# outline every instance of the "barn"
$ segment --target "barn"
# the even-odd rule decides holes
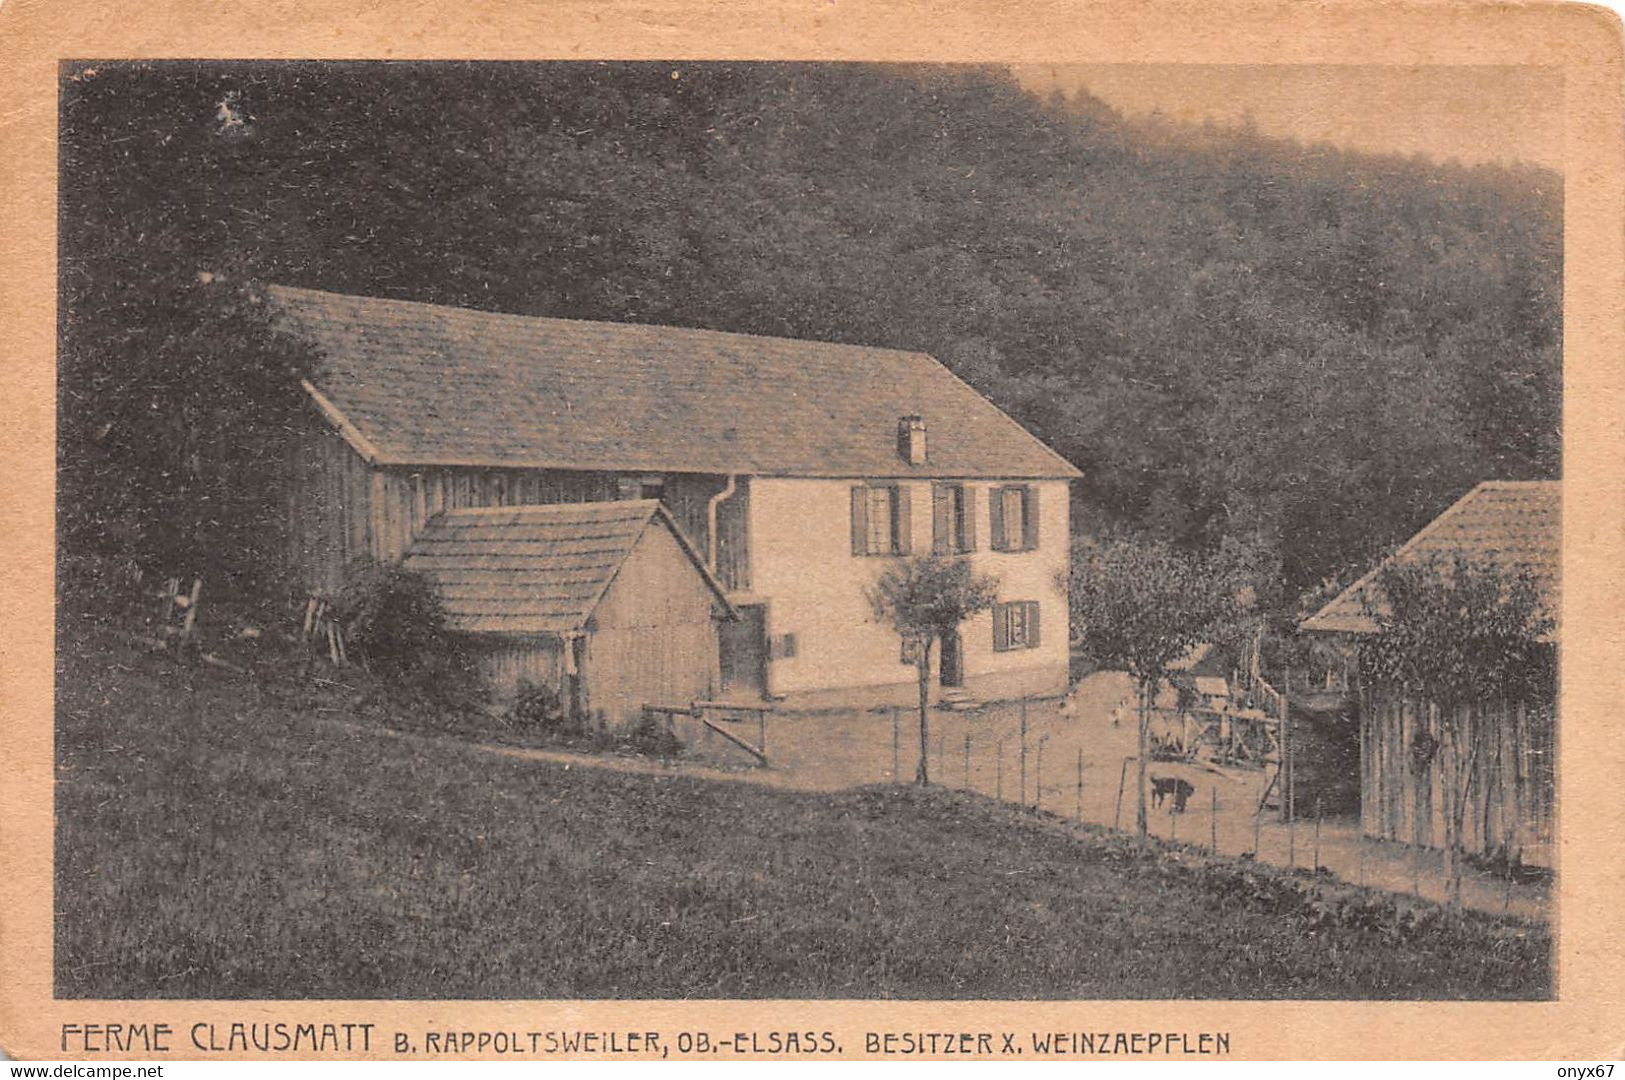
[[[1515,700],[1498,698],[1473,702],[1463,742],[1475,748],[1463,820],[1463,845],[1469,852],[1534,865],[1552,866],[1554,829],[1557,690],[1554,680]],[[1430,847],[1440,847],[1445,839],[1443,781],[1435,753],[1441,739],[1438,716],[1404,688],[1388,685],[1362,685],[1359,689],[1362,830],[1367,836]],[[1408,541],[1385,564],[1460,555],[1529,573],[1541,587],[1543,606],[1554,617],[1559,607],[1560,483],[1553,481],[1489,481],[1481,483]],[[1356,637],[1381,632],[1367,594],[1381,566],[1354,583],[1302,624],[1305,630]],[[1556,633],[1544,647],[1557,648]]]
[[[667,511],[657,500],[640,500],[452,509],[431,517],[408,551],[403,564],[426,578],[441,596],[450,629],[463,636],[487,683],[499,698],[513,695],[521,680],[555,689],[577,709],[622,726],[634,720],[645,703],[683,703],[714,696],[718,682],[718,624],[734,614],[722,590]]]

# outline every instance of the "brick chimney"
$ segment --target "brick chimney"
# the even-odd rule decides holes
[[[916,414],[900,417],[898,424],[897,446],[899,455],[908,464],[916,466],[924,465],[927,460],[926,427],[924,419]]]

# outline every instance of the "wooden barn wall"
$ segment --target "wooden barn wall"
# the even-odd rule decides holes
[[[1466,852],[1488,855],[1507,852],[1526,861],[1547,862],[1551,852],[1555,793],[1554,710],[1551,701],[1531,702],[1484,701],[1462,711],[1463,751],[1475,754],[1466,793],[1461,839]],[[1451,768],[1438,714],[1405,694],[1379,689],[1364,692],[1361,709],[1362,829],[1367,836],[1432,847],[1442,846],[1446,839],[1445,815],[1448,799],[1444,779]],[[1436,743],[1431,755],[1417,750],[1430,744]]]
[[[554,470],[495,470],[441,467],[383,469],[377,472],[377,504],[370,527],[379,538],[374,555],[387,560],[400,558],[428,519],[446,509],[609,501],[619,497],[619,479],[627,474]],[[726,483],[721,477],[676,475],[668,477],[661,499],[703,555],[706,549],[708,500]]]
[[[288,458],[295,482],[289,486],[288,506],[290,558],[300,581],[310,593],[330,594],[340,587],[347,566],[358,557],[372,553],[368,514],[372,478],[368,466],[335,431],[313,423],[293,437]]]
[[[623,725],[636,721],[645,703],[682,704],[714,696],[719,679],[714,595],[702,580],[667,529],[651,528],[627,559],[590,620],[581,677],[587,710],[602,710],[610,722]]]
[[[698,474],[669,474],[662,492],[662,501],[687,536],[697,547],[702,556],[707,552],[709,528],[709,500],[726,487],[726,478],[721,476]],[[737,494],[719,506],[719,520],[728,504],[738,497]]]
[[[538,470],[492,470],[455,467],[398,468],[374,470],[374,499],[369,526],[374,538],[373,555],[382,560],[400,559],[429,518],[447,509],[606,501],[616,499],[617,490],[615,474]]]
[[[499,700],[512,699],[521,681],[558,690],[563,677],[562,642],[558,638],[544,635],[517,636],[474,635],[473,639],[476,661],[480,678]]]
[[[401,559],[429,518],[445,510],[476,507],[612,501],[620,496],[619,479],[646,474],[552,470],[515,470],[456,467],[370,467],[337,432],[315,420],[294,439],[288,456],[295,475],[288,502],[290,556],[309,592],[330,594],[341,586],[346,567],[361,555],[387,562]],[[661,498],[703,557],[707,550],[709,500],[723,489],[727,479],[715,475],[667,474]],[[728,589],[749,589],[747,535],[748,481],[741,480],[734,495],[719,506],[719,563]]]
[[[737,479],[735,492],[718,506],[717,519],[718,541],[717,545],[715,575],[726,592],[748,592],[751,588],[749,533],[751,485],[748,477]]]

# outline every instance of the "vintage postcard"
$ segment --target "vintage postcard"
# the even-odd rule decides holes
[[[730,4],[690,2],[558,6],[292,3],[268,15],[174,2],[116,16],[81,3],[0,6],[8,475],[0,684],[0,1048],[29,1059],[866,1059],[1611,1058],[1625,1053],[1620,688],[1621,32],[1611,13],[1579,5]]]

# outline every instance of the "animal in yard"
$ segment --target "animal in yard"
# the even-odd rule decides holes
[[[1184,813],[1188,799],[1196,792],[1194,786],[1183,778],[1175,777],[1161,777],[1153,775],[1151,778],[1153,802],[1154,807],[1160,809],[1167,797],[1172,796],[1174,800],[1173,812]]]

